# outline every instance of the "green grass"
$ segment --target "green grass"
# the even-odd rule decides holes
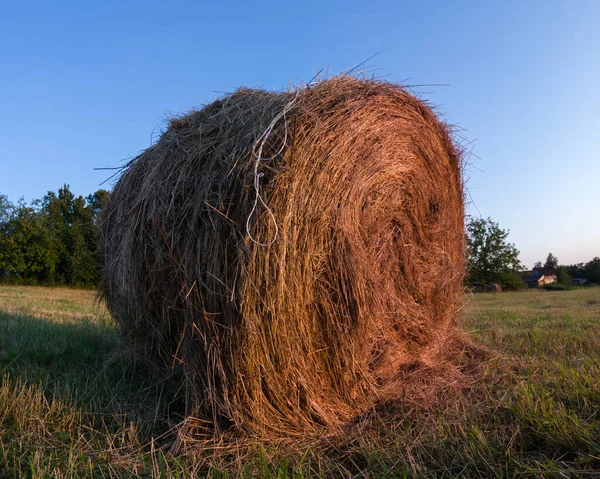
[[[173,427],[182,420],[183,406],[179,392],[121,351],[117,331],[105,309],[94,301],[93,292],[62,289],[0,286],[0,477],[238,477],[362,476],[367,477],[509,477],[516,476],[571,477],[600,475],[600,288],[579,288],[571,291],[480,294],[468,297],[463,313],[466,329],[472,340],[500,353],[482,364],[472,383],[435,390],[430,399],[398,401],[386,411],[368,417],[341,440],[315,442],[292,454],[289,449],[255,444],[225,457],[217,447],[173,456],[168,447],[174,439]]]

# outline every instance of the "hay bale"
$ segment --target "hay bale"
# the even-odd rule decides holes
[[[102,230],[103,292],[110,311],[119,324],[122,336],[140,355],[169,370],[176,366],[183,369],[189,414],[241,432],[285,435],[343,423],[381,398],[401,364],[435,362],[438,352],[455,330],[464,269],[463,206],[460,160],[447,129],[425,104],[397,85],[339,77],[294,92],[278,93],[244,89],[173,121],[158,142],[130,163],[115,186],[104,213]]]
[[[499,284],[495,283],[487,283],[485,287],[485,292],[494,293],[500,293],[502,292],[502,288]]]

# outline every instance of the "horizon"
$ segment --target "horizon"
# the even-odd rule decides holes
[[[36,18],[29,15],[32,6],[8,5],[0,40],[11,48],[2,53],[7,74],[0,79],[0,157],[4,171],[0,178],[0,192],[14,202],[23,196],[28,203],[68,183],[74,194],[86,196],[101,188],[110,189],[111,184],[100,184],[114,172],[94,168],[117,167],[152,144],[167,117],[203,105],[240,86],[258,86],[278,90],[310,80],[318,72],[341,73],[368,59],[362,71],[389,81],[416,86],[411,90],[430,103],[441,117],[456,127],[469,154],[465,177],[469,200],[466,212],[475,217],[491,218],[510,233],[507,239],[519,249],[521,262],[528,270],[552,252],[562,264],[577,264],[600,256],[600,229],[592,192],[599,177],[600,121],[596,114],[600,96],[593,94],[599,71],[600,32],[597,22],[600,4],[583,0],[565,5],[553,0],[542,8],[511,2],[494,5],[440,4],[428,11],[416,5],[403,6],[379,1],[375,6],[312,3],[301,11],[278,8],[257,9],[243,5],[191,6],[179,1],[167,7],[157,2],[123,6],[111,1],[101,5],[50,6],[38,2]]]

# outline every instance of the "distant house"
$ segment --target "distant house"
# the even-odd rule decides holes
[[[526,275],[523,279],[529,288],[538,287],[548,284],[554,283],[558,281],[558,275],[557,271],[553,268],[545,267],[535,268]]]
[[[587,279],[583,278],[572,278],[572,283],[575,285],[583,285],[587,283]]]

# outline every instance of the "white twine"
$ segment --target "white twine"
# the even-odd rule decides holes
[[[246,229],[249,239],[254,243],[260,246],[269,247],[275,242],[278,237],[278,225],[272,210],[267,206],[260,193],[260,178],[264,176],[264,173],[258,171],[261,161],[270,161],[278,157],[284,150],[287,144],[288,132],[286,117],[286,113],[290,111],[297,99],[299,91],[297,92],[293,99],[287,103],[282,112],[275,116],[269,125],[257,140],[253,146],[252,153],[255,159],[254,170],[254,188],[256,193],[254,203],[246,222]],[[263,206],[271,218],[275,227],[275,233],[271,241],[267,243],[262,243],[254,239],[250,231],[250,222],[252,217],[256,211],[259,201]],[[284,136],[282,144],[279,150],[271,158],[262,158],[262,152],[266,142],[278,122],[282,117],[284,121]]]

